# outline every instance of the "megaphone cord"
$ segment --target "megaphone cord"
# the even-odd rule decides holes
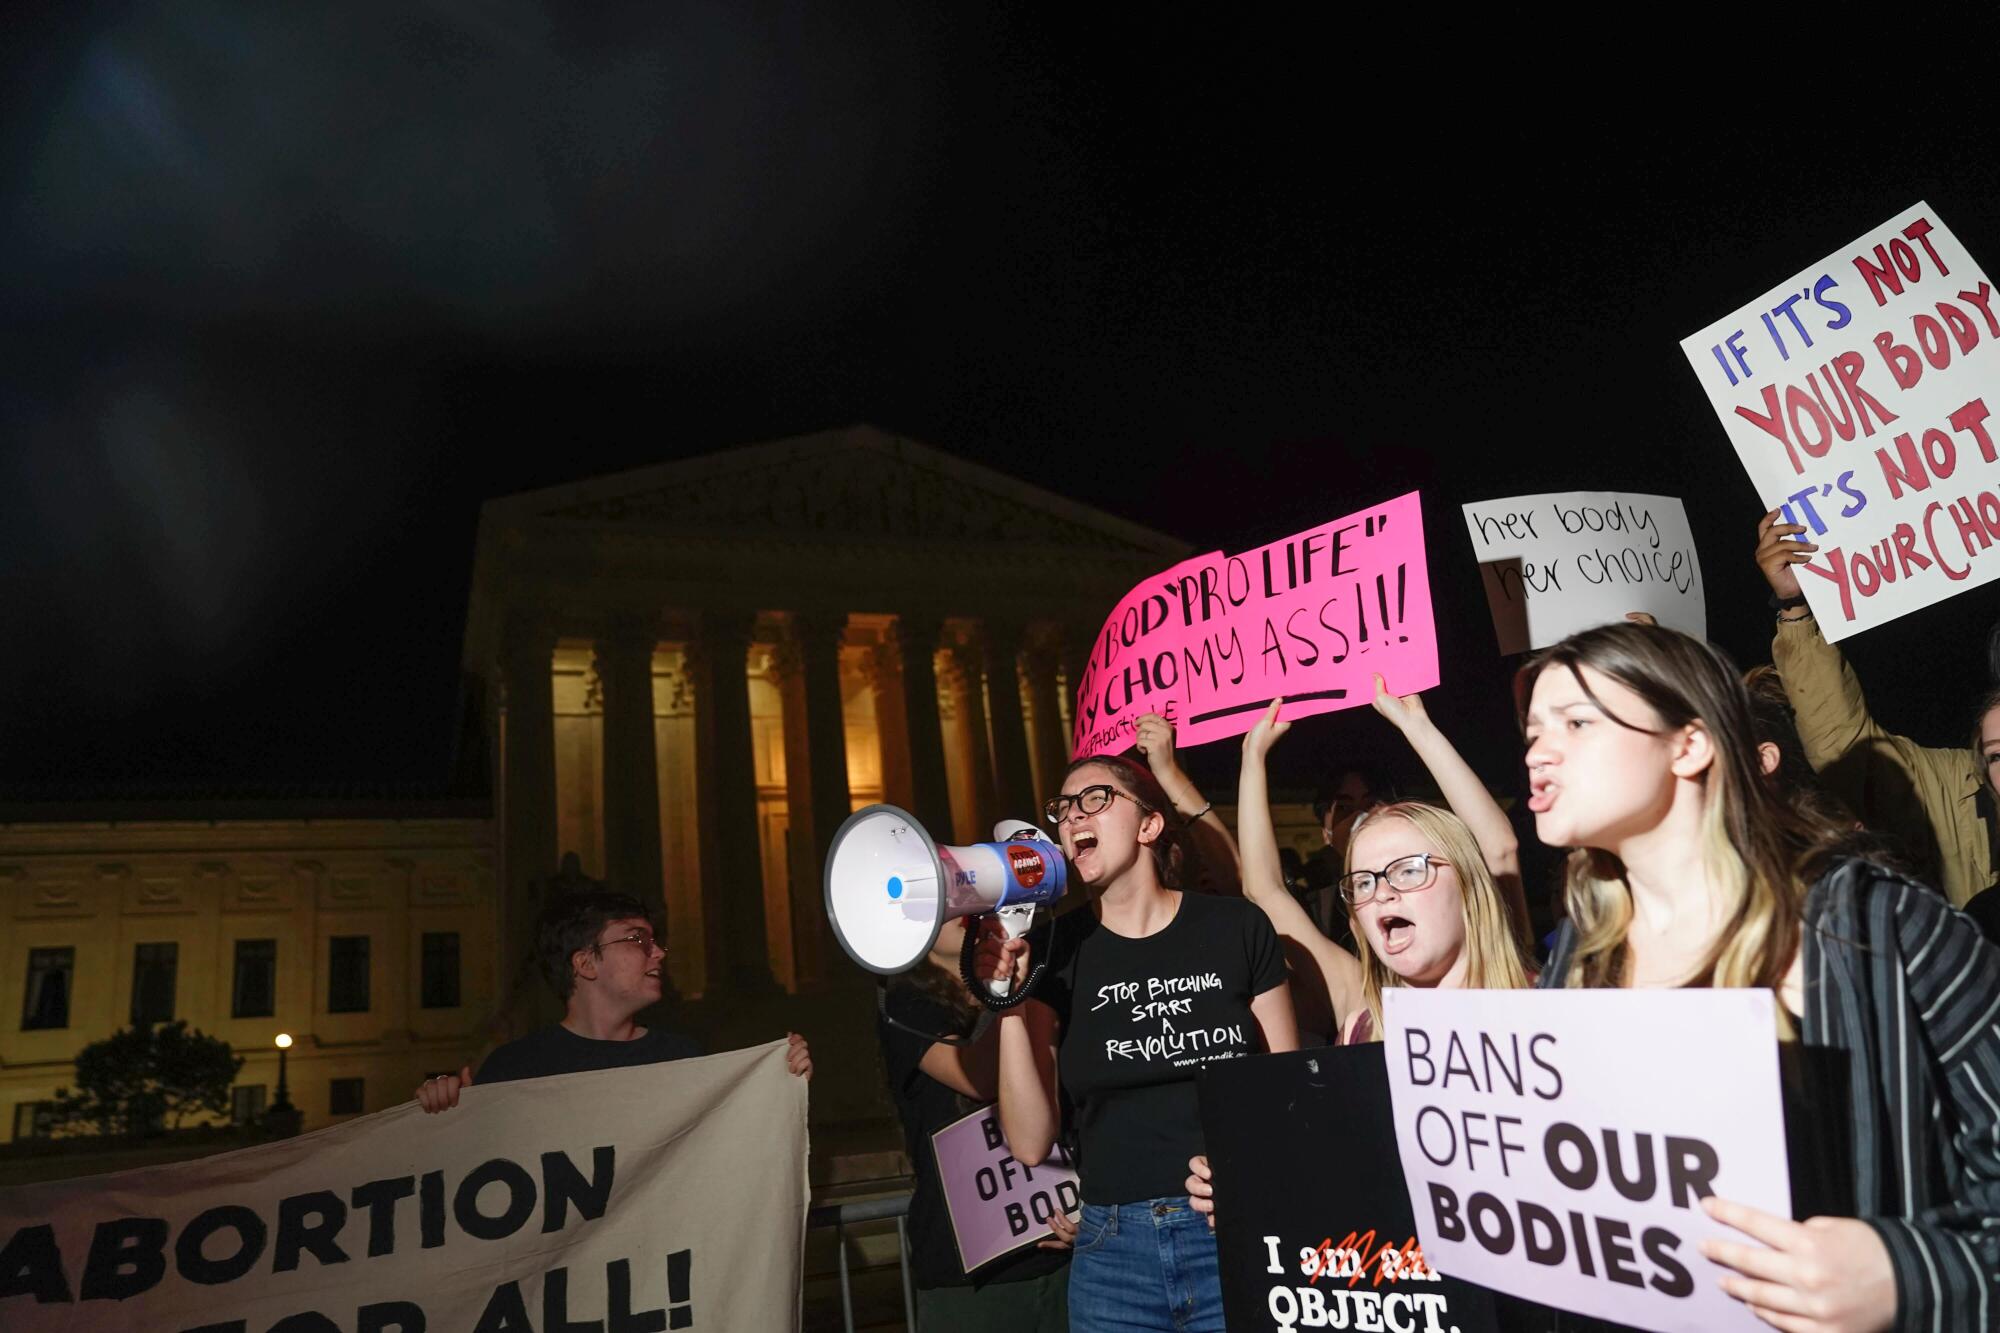
[[[1005,997],[994,997],[985,985],[975,980],[974,973],[979,931],[968,928],[961,948],[960,961],[961,977],[970,992],[992,1013],[1001,1013],[1013,1009],[1031,997],[1048,963],[1048,945],[1052,927],[1052,914],[1042,913],[1043,919],[1031,927],[1028,935],[1036,961],[1021,985]],[[1039,928],[1043,937],[1037,946],[1034,942],[1034,934]]]

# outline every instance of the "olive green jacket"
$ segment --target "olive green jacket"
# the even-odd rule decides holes
[[[1916,860],[1920,877],[1933,879],[1954,906],[1961,906],[1992,882],[1991,848],[1979,807],[1980,776],[1970,747],[1929,748],[1886,732],[1869,714],[1858,680],[1837,647],[1827,642],[1811,616],[1795,621],[1780,621],[1772,645],[1772,659],[1784,683],[1807,758],[1829,788],[1868,826],[1899,839]]]

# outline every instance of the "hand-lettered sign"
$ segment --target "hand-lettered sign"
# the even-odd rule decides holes
[[[1719,1289],[1724,1270],[1704,1260],[1696,1247],[1703,1238],[1745,1239],[1710,1219],[1698,1200],[1713,1194],[1788,1219],[1793,1216],[1773,994],[1752,989],[1484,991],[1402,987],[1385,990],[1386,1046],[1398,1149],[1426,1259],[1455,1276],[1543,1304],[1657,1330],[1765,1329],[1750,1309]]]
[[[968,1274],[999,1257],[1051,1236],[1050,1220],[1057,1211],[1074,1216],[1081,1204],[1076,1177],[1059,1143],[1044,1164],[1029,1169],[1013,1157],[1000,1128],[996,1106],[986,1106],[933,1133],[932,1142],[962,1268]]]
[[[1417,1237],[1397,1149],[1382,1043],[1236,1059],[1204,1067],[1196,1085],[1216,1200],[1216,1234],[1225,1315],[1230,1329],[1402,1329],[1488,1333],[1499,1325],[1492,1294],[1436,1271]]]
[[[1273,697],[1286,697],[1288,719],[1356,706],[1372,701],[1371,673],[1381,672],[1396,694],[1412,693],[1436,686],[1439,676],[1419,495],[1412,493],[1239,555],[1212,554],[1191,558],[1140,584],[1117,605],[1094,643],[1078,684],[1072,750],[1075,757],[1120,750],[1130,743],[1138,717],[1155,711],[1175,724],[1180,744],[1197,744],[1247,732]]]
[[[1698,560],[1682,501],[1671,497],[1605,492],[1573,492],[1515,497],[1463,505],[1503,655],[1541,649],[1579,631],[1622,618],[1629,611],[1649,612],[1663,625],[1706,638],[1705,599]]]
[[[1790,521],[1806,526],[1821,550],[1798,569],[1802,588],[1827,639],[1835,641],[2000,577],[2000,553],[1985,559],[2000,538],[2000,466],[1986,392],[2000,393],[2000,309],[1985,274],[1928,205],[1920,203],[1681,344],[1767,509],[1784,508]]]

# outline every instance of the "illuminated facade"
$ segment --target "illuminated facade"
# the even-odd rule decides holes
[[[913,442],[858,427],[739,449],[490,502],[482,509],[464,651],[464,669],[484,683],[493,798],[453,815],[393,807],[362,818],[322,809],[247,818],[214,809],[55,818],[31,806],[0,807],[0,1004],[0,1090],[0,1136],[33,1131],[38,1106],[70,1080],[75,1050],[138,1017],[177,1017],[230,1040],[249,1061],[239,1079],[239,1111],[251,1115],[275,1093],[274,1035],[290,1031],[289,1085],[308,1127],[401,1101],[426,1074],[454,1068],[554,1012],[545,988],[523,969],[530,924],[566,851],[591,875],[663,907],[672,979],[697,1025],[703,1008],[754,1014],[764,1036],[832,1014],[866,979],[837,955],[821,906],[820,868],[827,839],[852,808],[886,798],[954,841],[982,840],[1000,816],[1031,816],[1068,757],[1068,684],[1107,610],[1135,583],[1189,554],[1177,541]],[[856,1113],[879,1098],[868,1027],[852,1022],[868,1051],[819,1064],[814,1113]]]

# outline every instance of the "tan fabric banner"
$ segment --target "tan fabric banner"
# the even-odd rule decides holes
[[[765,1332],[798,1328],[807,1191],[807,1085],[787,1072],[784,1041],[759,1048],[653,1066],[467,1088],[458,1109],[427,1117],[413,1102],[294,1140],[170,1166],[0,1191],[0,1326],[10,1333],[126,1329],[165,1333],[636,1333],[679,1330]]]

